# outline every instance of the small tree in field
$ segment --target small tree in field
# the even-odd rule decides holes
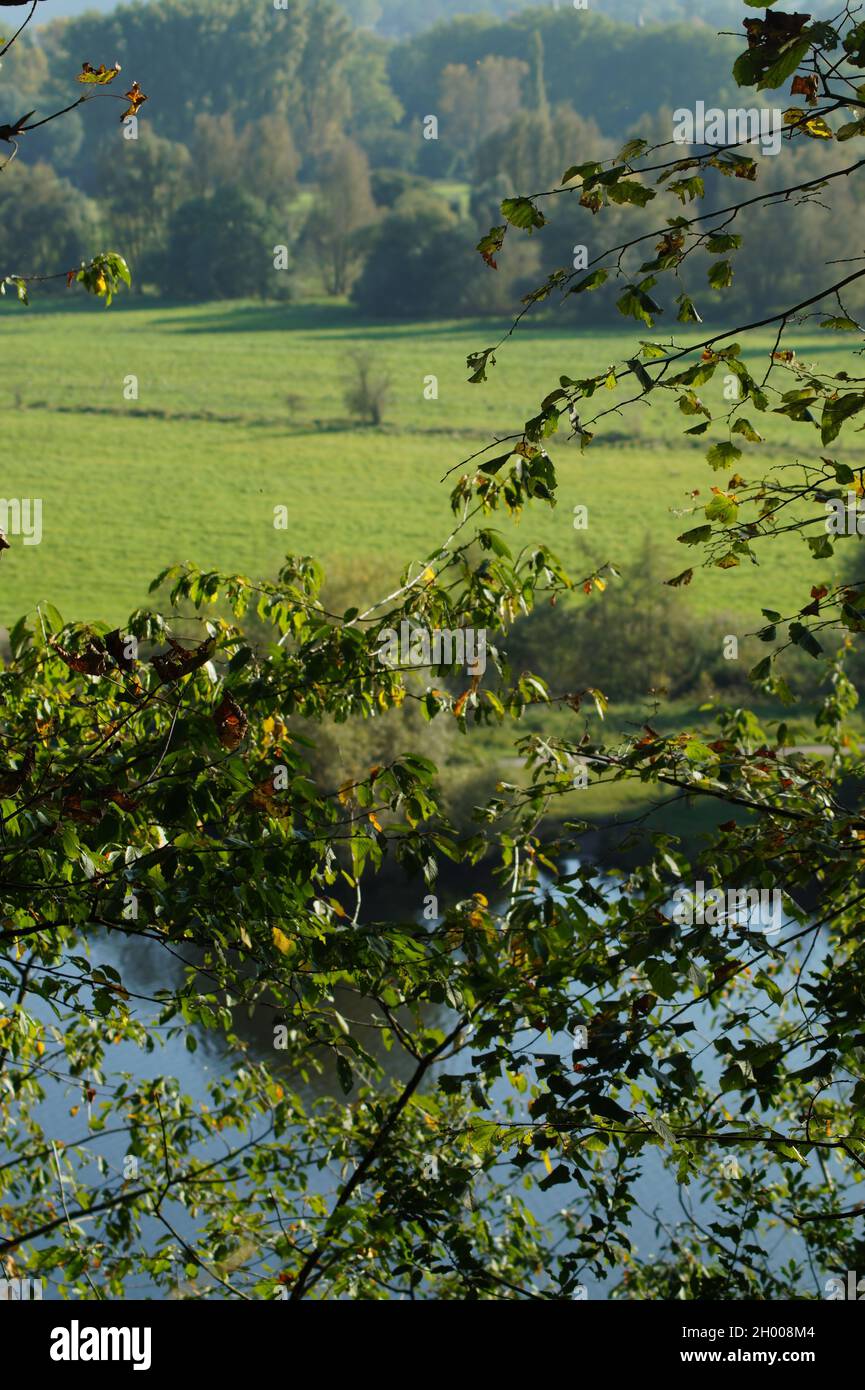
[[[384,412],[391,390],[392,380],[389,374],[382,372],[368,356],[358,354],[353,359],[353,379],[346,388],[345,399],[346,406],[353,417],[365,423],[378,427],[383,421]]]

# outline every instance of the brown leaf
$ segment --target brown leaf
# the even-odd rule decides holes
[[[679,587],[690,584],[693,578],[694,573],[693,568],[689,568],[670,580],[664,581],[665,585],[672,587]]]
[[[656,245],[656,249],[660,256],[670,256],[675,254],[680,251],[684,244],[684,236],[679,232],[675,232],[671,230],[665,234],[662,238]]]
[[[770,51],[798,36],[811,17],[809,14],[767,12],[765,19],[746,19],[743,23],[748,36],[748,44],[750,48],[764,46]]]
[[[276,792],[274,777],[271,776],[263,782],[255,786],[248,798],[248,803],[253,809],[261,811],[274,818],[282,817],[289,813],[289,808],[280,804],[274,800]]]
[[[219,742],[230,751],[234,751],[242,742],[248,729],[248,719],[230,693],[226,692],[220,705],[213,715]]]
[[[136,664],[135,659],[127,656],[126,651],[129,639],[118,629],[107,634],[104,639],[106,648],[114,660],[121,669],[128,672],[133,671]]]
[[[109,674],[112,668],[108,655],[103,646],[93,639],[89,640],[83,652],[75,653],[68,650],[51,637],[50,644],[59,657],[69,668],[77,673],[100,677]]]
[[[171,652],[153,658],[152,665],[162,680],[166,682],[173,682],[201,667],[211,658],[216,645],[215,638],[209,638],[194,649],[188,650],[170,636],[168,640]]]
[[[135,116],[142,104],[149,99],[141,90],[137,81],[134,81],[131,88],[125,95],[130,104],[128,108],[120,118],[121,122],[131,116]]]
[[[808,75],[798,74],[794,77],[791,89],[791,95],[804,95],[807,99],[809,105],[816,105],[819,81],[817,76],[813,74]]]
[[[76,821],[93,824],[100,820],[100,813],[95,810],[84,810],[82,803],[83,799],[81,793],[75,792],[64,795],[61,800],[62,816]]]
[[[631,1011],[632,1018],[637,1015],[644,1016],[650,1012],[656,1001],[656,996],[652,993],[646,993],[639,996],[634,1000]]]

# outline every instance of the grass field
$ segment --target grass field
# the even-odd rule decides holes
[[[342,577],[380,575],[385,586],[411,558],[421,558],[447,531],[450,519],[445,471],[499,434],[513,433],[563,372],[575,377],[632,353],[640,330],[576,334],[572,328],[525,328],[504,348],[486,386],[467,385],[465,355],[494,341],[503,325],[493,323],[365,324],[343,305],[270,305],[238,303],[176,308],[122,300],[110,308],[3,305],[4,368],[0,385],[4,497],[43,499],[43,541],[38,547],[14,543],[1,559],[2,627],[47,598],[69,619],[120,621],[145,598],[149,580],[167,563],[189,559],[205,566],[271,576],[288,550],[314,554]],[[685,418],[665,400],[608,420],[587,454],[563,438],[550,444],[561,482],[559,506],[526,513],[513,535],[519,544],[546,539],[578,573],[608,559],[625,569],[649,531],[674,575],[693,559],[674,537],[703,518],[673,513],[693,505],[687,493],[727,482],[705,464],[706,441],[684,439]],[[765,567],[699,573],[681,599],[704,614],[731,613],[753,626],[761,604],[781,609],[802,597],[802,580],[826,577],[799,542],[768,547]],[[382,428],[357,427],[342,400],[357,352],[368,352],[392,377],[392,398]],[[778,416],[757,420],[780,462],[813,438]],[[819,338],[819,353],[841,366],[837,336]],[[818,338],[790,336],[801,357],[817,356]],[[572,529],[576,504],[589,507],[589,531]],[[289,532],[273,529],[274,506],[288,507]],[[862,464],[865,449],[853,435],[843,458]],[[424,400],[424,378],[438,377],[439,400]],[[718,378],[701,389],[706,401],[721,404]],[[139,400],[124,400],[124,379],[138,377]],[[738,470],[748,476],[747,452]],[[753,345],[766,351],[768,335]]]

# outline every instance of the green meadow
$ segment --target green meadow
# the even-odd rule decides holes
[[[233,303],[172,308],[127,300],[110,307],[2,304],[4,366],[0,386],[4,497],[43,499],[43,543],[25,547],[16,536],[0,561],[3,627],[46,599],[68,619],[119,622],[146,598],[149,580],[175,560],[270,577],[287,551],[314,554],[337,579],[340,592],[388,586],[408,560],[421,560],[450,529],[449,483],[441,476],[493,439],[515,432],[563,373],[577,377],[633,354],[640,327],[602,334],[548,321],[524,328],[504,346],[485,386],[467,383],[466,355],[495,341],[507,324],[487,321],[388,325],[363,322],[346,305]],[[561,482],[558,507],[538,506],[518,523],[494,522],[518,545],[546,540],[578,575],[607,560],[624,569],[637,563],[644,533],[651,535],[672,576],[693,562],[694,553],[675,543],[677,534],[699,523],[712,486],[728,481],[705,463],[705,448],[726,432],[689,440],[682,432],[690,423],[667,396],[607,417],[586,453],[563,435],[549,444]],[[802,580],[827,576],[797,539],[766,547],[764,566],[699,572],[681,599],[703,614],[730,613],[753,625],[762,605],[801,603]],[[390,400],[380,428],[353,421],[343,398],[360,353],[391,378]],[[805,447],[817,455],[820,437],[777,416],[754,419],[779,465]],[[785,338],[803,359],[850,352],[833,334]],[[721,374],[700,390],[708,404],[722,405]],[[853,434],[844,460],[861,465],[865,451]],[[588,506],[589,530],[574,530],[573,508]],[[287,507],[289,530],[274,529],[274,507]],[[425,378],[438,379],[438,400],[424,399]],[[124,382],[135,375],[139,399],[124,399]],[[750,344],[750,357],[772,345],[768,334]],[[737,468],[747,479],[750,445],[737,438],[745,453]],[[601,392],[599,409],[615,404],[618,393]]]

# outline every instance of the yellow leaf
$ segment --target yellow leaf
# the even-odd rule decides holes
[[[824,119],[819,116],[810,116],[807,111],[800,108],[789,108],[783,114],[784,124],[803,131],[813,138],[834,140],[834,133]]]
[[[141,90],[137,81],[134,81],[131,88],[125,95],[127,99],[130,103],[129,107],[120,118],[121,123],[130,116],[135,116],[142,104],[149,99]]]
[[[371,823],[379,833],[384,833],[383,829],[374,812],[369,812],[368,818]]]
[[[546,1150],[542,1156],[547,1173],[551,1175],[553,1171],[553,1169],[549,1154]]]
[[[82,67],[82,71],[77,77],[77,81],[84,84],[105,85],[113,81],[121,70],[120,64],[116,63],[110,69],[101,63],[98,69],[93,68],[89,62],[85,62]]]
[[[834,139],[834,133],[831,128],[822,117],[816,116],[810,118],[806,123],[805,128],[808,134],[814,138],[831,140]]]
[[[290,940],[290,938],[277,927],[272,927],[272,934],[273,943],[280,952],[285,955],[293,954],[297,949],[295,943]]]

